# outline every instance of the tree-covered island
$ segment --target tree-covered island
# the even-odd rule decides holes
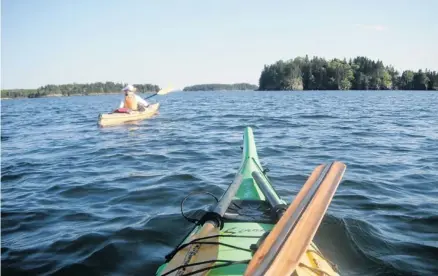
[[[43,86],[37,89],[19,89],[1,90],[1,98],[12,98],[23,97],[34,98],[50,96],[60,96],[83,95],[102,94],[119,93],[123,87],[123,83],[105,82],[106,83],[99,82],[94,83],[86,84],[78,84],[50,85]],[[134,84],[140,93],[151,92],[158,92],[161,88],[157,85],[151,84]]]
[[[259,90],[438,90],[438,72],[426,70],[425,71],[419,70],[415,72],[411,70],[406,70],[401,73],[391,66],[385,66],[381,60],[374,61],[365,57],[357,57],[353,59],[345,60],[336,59],[328,60],[318,57],[313,57],[311,60],[307,55],[304,57],[298,57],[286,61],[280,60],[273,64],[269,65],[265,65],[259,79]]]

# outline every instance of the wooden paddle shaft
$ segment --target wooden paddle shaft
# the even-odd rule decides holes
[[[254,255],[252,260],[248,266],[245,275],[291,275],[298,264],[301,257],[305,252],[312,240],[344,173],[346,166],[340,162],[334,162],[320,183],[319,187],[296,223],[291,232],[285,233],[289,223],[296,219],[297,210],[302,206],[314,186],[318,181],[325,167],[322,164],[315,169],[298,194],[293,202]]]

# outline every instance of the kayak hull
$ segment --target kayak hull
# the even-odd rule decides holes
[[[131,122],[139,121],[153,117],[158,111],[160,106],[159,102],[151,105],[144,111],[133,111],[130,113],[112,113],[100,114],[98,120],[98,124],[100,127],[113,126]]]
[[[279,205],[286,204],[276,193],[259,160],[252,130],[247,126],[243,136],[243,153],[241,163],[233,182],[240,181],[240,185],[231,202],[223,215],[223,227],[215,233],[216,238],[208,240],[214,244],[210,245],[202,245],[195,254],[195,261],[188,261],[186,254],[178,255],[175,251],[168,256],[166,262],[158,268],[156,275],[244,275],[249,261],[266,235],[272,230],[279,219],[275,216],[275,208],[266,200],[275,201]],[[313,242],[308,247],[307,252],[302,257],[299,265],[295,271],[298,276],[322,275],[321,271],[331,275],[338,275],[334,267],[321,253]],[[202,225],[197,225],[179,246],[189,242],[203,229]],[[179,266],[184,266],[191,262],[199,263],[212,261],[212,264],[200,266],[188,266],[183,269],[176,270]],[[269,195],[264,194],[257,181],[264,181],[268,189]],[[254,173],[258,173],[259,180],[254,179]]]

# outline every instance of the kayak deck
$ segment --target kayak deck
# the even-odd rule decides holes
[[[133,111],[130,113],[112,113],[100,114],[98,120],[98,125],[102,127],[108,126],[112,126],[121,124],[129,122],[142,120],[145,119],[150,118],[156,114],[158,110],[160,105],[158,102],[147,107],[145,111]]]
[[[253,135],[252,128],[246,127],[243,137],[243,154],[239,170],[236,174],[235,181],[241,181],[240,186],[223,216],[223,228],[210,236],[218,236],[214,239],[204,240],[213,243],[209,245],[202,245],[195,254],[196,262],[212,262],[209,268],[204,266],[188,266],[189,260],[183,259],[182,255],[177,255],[178,248],[167,257],[167,261],[158,268],[157,275],[243,275],[255,251],[262,240],[272,229],[278,221],[274,210],[254,177],[254,173],[268,185],[264,185],[268,190],[269,196],[281,205],[285,203],[275,192],[260,163]],[[298,267],[295,271],[297,275],[325,275],[320,272],[325,271],[326,275],[338,275],[331,264],[322,255],[314,243],[312,242],[303,256]],[[181,244],[189,242],[201,230],[203,226],[195,226],[191,233],[187,236]],[[187,266],[183,269],[175,270],[181,266]]]

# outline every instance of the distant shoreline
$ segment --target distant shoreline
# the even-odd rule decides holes
[[[186,90],[181,92],[244,92],[259,91],[259,90],[241,89],[219,89],[215,90]]]
[[[1,89],[1,98],[31,98],[54,97],[72,96],[75,95],[81,96],[92,95],[115,94],[120,93],[125,84],[121,83],[108,82],[85,83],[85,84],[78,83],[57,85],[47,85],[34,89]],[[146,93],[151,92],[151,93],[160,91],[160,87],[158,85],[150,84],[133,84],[137,89],[138,93]]]
[[[42,96],[36,97],[28,97],[24,96],[9,98],[11,97],[2,97],[1,100],[5,100],[24,99],[29,99],[44,98],[63,97],[82,96],[90,96],[109,95],[113,95],[118,94],[122,95],[122,92],[110,92],[106,93],[98,93],[78,94],[65,95],[59,94],[50,94]],[[146,92],[135,92],[138,94],[152,94],[157,92],[148,91]]]
[[[370,92],[393,92],[395,91],[400,92],[404,91],[421,92],[438,92],[435,90],[412,90],[390,89],[385,90],[195,90],[181,91],[184,92],[231,92],[229,93],[236,92],[244,93],[247,92],[266,92],[273,93],[290,92],[288,93],[300,92],[304,93],[309,92],[346,92],[344,93],[353,92],[359,92],[363,91]],[[7,98],[9,97],[0,98],[0,100],[9,100],[24,99],[47,98],[64,97],[83,96],[87,96],[114,95],[118,94],[122,95],[122,92],[111,92],[107,93],[94,93],[84,94],[62,95],[58,94],[39,96],[41,97],[19,97]],[[152,92],[137,92],[137,94],[152,94],[157,92]]]
[[[204,91],[307,91],[380,91],[384,90],[399,91],[438,91],[438,72],[426,69],[415,71],[411,70],[397,71],[393,66],[385,66],[381,60],[374,61],[361,55],[350,60],[335,58],[329,60],[315,56],[310,59],[308,55],[287,60],[279,60],[272,64],[264,66],[259,77],[258,85],[247,83],[206,83],[187,86],[183,88],[181,92]],[[15,89],[1,90],[1,99],[31,98],[96,95],[120,94],[125,84],[106,81],[105,83],[101,82],[81,84],[46,85],[35,89]],[[137,89],[139,93],[153,93],[161,90],[158,85],[150,84],[133,84]]]
[[[256,85],[251,84],[247,83],[235,83],[231,84],[215,83],[206,83],[202,84],[198,84],[184,87],[183,91],[185,92],[192,91],[244,91],[248,90],[250,91],[254,91],[258,89],[258,86]]]

